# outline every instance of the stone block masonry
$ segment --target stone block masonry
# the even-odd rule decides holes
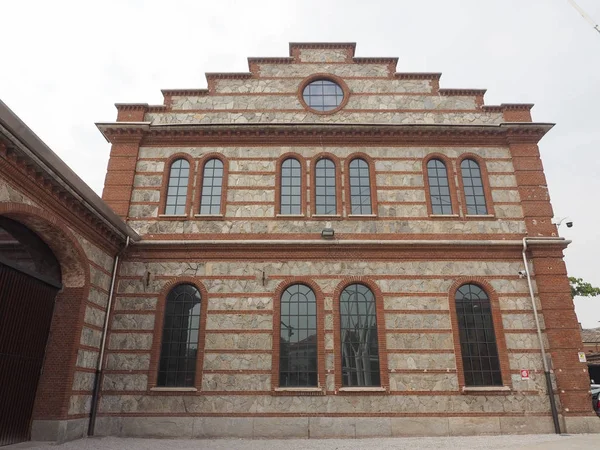
[[[363,261],[359,253],[345,261],[311,260],[282,260],[275,255],[264,261],[209,260],[184,262],[144,258],[139,251],[136,260],[122,263],[117,294],[117,309],[112,322],[103,398],[100,411],[104,421],[116,415],[127,421],[144,414],[153,417],[168,414],[190,417],[203,417],[215,411],[229,420],[248,421],[247,414],[265,419],[274,415],[329,417],[335,422],[343,416],[354,424],[356,416],[384,416],[386,421],[412,415],[417,423],[427,423],[424,414],[443,414],[459,421],[474,414],[494,414],[497,422],[503,414],[525,415],[547,421],[549,408],[545,400],[541,362],[535,332],[531,329],[532,307],[526,302],[527,284],[515,274],[521,266],[516,253],[513,260],[469,260]],[[506,334],[498,334],[508,348],[510,389],[507,393],[465,394],[459,385],[448,291],[455,281],[469,276],[486,279],[507,311],[498,310]],[[280,395],[272,386],[273,372],[279,365],[272,329],[278,320],[274,312],[277,285],[295,280],[311,279],[321,290],[325,319],[318,335],[326,356],[327,383],[322,384],[320,396]],[[334,294],[340,285],[350,279],[367,280],[377,286],[382,295],[375,300],[385,319],[377,327],[385,337],[386,348],[380,349],[379,357],[386,360],[388,383],[382,392],[358,395],[338,390],[333,379],[340,350],[335,343],[332,316],[339,304]],[[153,321],[168,287],[178,280],[201,286],[207,306],[201,341],[203,350],[195,384],[197,391],[181,393],[157,391],[151,382],[159,354],[153,344],[162,340],[162,328]],[[533,381],[523,383],[515,375],[523,367],[531,368]],[[148,272],[153,281],[147,285],[141,281]],[[252,275],[265,272],[265,283]],[[367,426],[358,420],[357,426]]]

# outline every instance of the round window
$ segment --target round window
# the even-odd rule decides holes
[[[344,94],[342,88],[336,83],[332,81],[323,79],[310,82],[303,90],[303,99],[308,107],[317,111],[330,111],[336,109],[341,105],[344,98]]]

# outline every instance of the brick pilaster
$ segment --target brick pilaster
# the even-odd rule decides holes
[[[532,249],[530,253],[533,264],[538,291],[542,307],[546,332],[548,339],[551,358],[559,395],[564,414],[592,414],[589,395],[589,378],[587,364],[579,362],[578,352],[583,350],[579,324],[575,313],[570,291],[570,287],[561,249],[557,248],[539,247]]]
[[[138,137],[137,139],[124,142],[115,142],[112,146],[104,187],[102,198],[118,215],[125,219],[128,215],[133,187],[140,140]]]

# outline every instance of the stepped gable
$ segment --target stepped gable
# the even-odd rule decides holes
[[[431,124],[492,125],[508,122],[531,122],[531,104],[484,105],[485,89],[440,88],[440,73],[415,73],[397,72],[398,57],[355,57],[355,43],[290,43],[288,57],[248,57],[249,72],[236,73],[214,72],[206,73],[207,88],[181,89],[163,89],[164,105],[132,104],[117,104],[119,122],[144,121],[154,125],[175,124],[235,124],[258,123],[269,124],[292,123],[379,124]],[[344,101],[340,108],[326,112],[314,112],[304,103],[302,93],[305,86],[316,79],[326,79],[336,82],[344,91]]]

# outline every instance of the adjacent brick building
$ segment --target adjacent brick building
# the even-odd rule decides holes
[[[290,57],[249,59],[249,73],[207,73],[208,89],[163,90],[164,105],[118,104],[117,122],[97,125],[112,147],[102,199],[142,238],[124,252],[116,280],[95,429],[95,434],[157,436],[314,437],[554,432],[539,343],[522,255],[524,238],[530,238],[526,252],[545,346],[549,355],[561,431],[593,432],[598,422],[590,407],[587,367],[577,359],[582,346],[562,253],[568,242],[558,238],[537,143],[553,125],[532,122],[529,104],[484,105],[484,89],[440,89],[440,73],[396,73],[397,58],[355,58],[355,44],[290,44]],[[97,351],[82,348],[73,377],[82,382],[71,393],[67,417],[89,418],[91,401],[86,374]]]

